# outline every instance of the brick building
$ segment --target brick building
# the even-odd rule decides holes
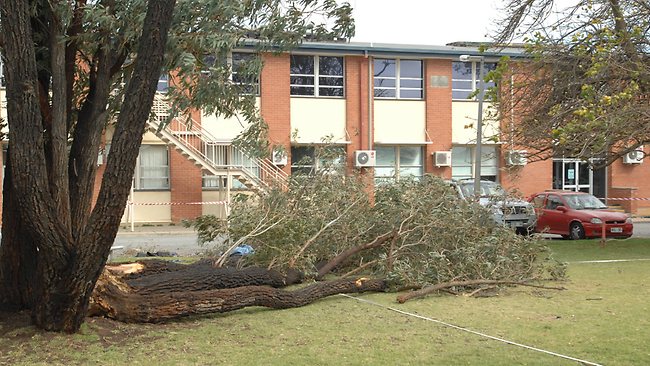
[[[191,123],[175,122],[167,129],[157,132],[157,121],[150,121],[150,131],[145,134],[134,178],[132,201],[133,217],[127,208],[124,219],[139,222],[173,222],[207,213],[225,215],[226,203],[233,194],[262,188],[269,179],[283,180],[292,172],[307,168],[297,162],[313,153],[313,147],[327,139],[345,151],[347,169],[361,169],[376,180],[390,180],[408,176],[437,175],[447,179],[472,177],[476,137],[475,127],[479,104],[472,96],[478,85],[478,62],[459,62],[460,54],[478,55],[480,50],[471,47],[431,46],[357,43],[311,43],[307,42],[290,53],[261,55],[264,65],[256,90],[259,109],[269,128],[270,144],[279,151],[275,159],[258,160],[233,147],[230,143],[246,124],[236,118],[226,119],[195,112]],[[505,188],[516,189],[526,196],[548,189],[566,189],[590,192],[599,197],[632,198],[650,197],[650,170],[644,163],[629,159],[618,161],[604,169],[592,171],[586,163],[566,157],[527,164],[518,154],[522,150],[504,141],[496,142],[483,138],[482,178],[500,182]],[[650,202],[638,200],[609,201],[619,204],[629,213],[650,214]],[[501,122],[488,121],[484,126],[484,137],[495,135],[509,123],[516,123],[516,110],[511,117]],[[492,69],[502,55],[522,56],[515,48],[497,53],[484,52],[486,70]],[[374,167],[357,168],[358,151],[373,151]],[[166,111],[165,102],[157,101],[154,106],[157,115],[164,119]],[[249,50],[232,53],[232,63],[246,58]],[[110,150],[111,133],[107,131],[105,152]],[[159,87],[164,92],[168,77],[162,77]],[[103,171],[100,158],[99,174]]]

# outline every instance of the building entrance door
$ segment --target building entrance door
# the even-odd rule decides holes
[[[600,198],[605,197],[606,191],[606,179],[605,168],[594,170],[591,169],[588,162],[574,159],[554,159],[553,164],[553,189],[558,189],[590,193],[595,195]]]

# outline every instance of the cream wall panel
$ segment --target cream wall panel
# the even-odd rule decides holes
[[[249,124],[240,113],[230,118],[225,118],[222,116],[217,117],[212,114],[205,114],[202,110],[201,115],[201,127],[219,141],[230,141],[237,137]],[[259,96],[256,100],[256,106],[259,111],[260,105],[260,100]]]
[[[219,218],[226,218],[225,204],[204,204],[202,207],[202,215],[213,215]],[[207,202],[226,201],[226,192],[218,190],[204,190],[202,193],[202,202]]]
[[[374,100],[374,141],[378,143],[417,143],[421,144],[428,140],[425,133],[426,125],[426,108],[425,101],[378,100]]]
[[[134,211],[135,223],[155,222],[171,222],[171,206],[167,204],[165,205],[134,205]],[[169,203],[171,200],[171,195],[170,191],[134,191],[134,203]],[[122,223],[129,223],[128,210],[128,204],[122,219]]]
[[[309,98],[291,98],[290,104],[291,114],[290,112],[291,129],[292,133],[297,130],[297,137],[292,141],[304,144],[321,143],[323,138],[332,135],[333,137],[333,142],[345,143],[348,139],[345,132],[346,120],[346,99]]]
[[[460,102],[452,102],[452,143],[457,144],[475,144],[476,140],[476,128],[478,109],[478,102],[466,101]],[[490,105],[489,103],[484,103],[483,108],[483,142],[486,142],[486,138],[496,135],[499,131],[498,125],[498,121],[486,121],[487,111]],[[464,127],[469,125],[473,126],[469,128]]]

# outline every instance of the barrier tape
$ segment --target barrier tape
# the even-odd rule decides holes
[[[630,201],[640,200],[638,201],[650,201],[650,198],[613,198],[609,197],[611,198],[601,198],[599,199],[612,200]]]
[[[130,205],[143,205],[147,206],[166,205],[201,205],[222,204],[227,204],[227,201],[217,201],[195,202],[136,202],[128,201],[127,204]]]

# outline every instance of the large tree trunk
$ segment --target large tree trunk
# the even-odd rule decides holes
[[[37,58],[34,46],[32,24],[44,24],[41,18],[31,21],[29,3],[17,0],[7,0],[0,3],[7,71],[7,91],[11,174],[10,186],[6,190],[3,220],[3,244],[0,250],[0,297],[6,297],[5,306],[15,308],[31,308],[33,323],[46,330],[73,332],[78,330],[85,318],[91,293],[106,261],[123,213],[145,124],[148,117],[163,61],[168,31],[176,0],[150,0],[148,5],[134,71],[121,110],[103,182],[95,208],[90,212],[96,158],[108,94],[109,68],[113,73],[120,55],[103,56],[104,48],[99,50],[100,70],[91,71],[91,82],[87,102],[82,109],[75,131],[69,177],[61,165],[61,156],[48,156],[66,154],[66,149],[53,149],[46,137],[59,139],[65,132],[66,114],[60,110],[55,115],[56,131],[48,123],[47,112],[40,103],[41,86],[37,70]],[[70,204],[59,202],[66,191],[66,177],[70,179]],[[59,68],[55,83],[57,88],[67,88]],[[66,97],[64,92],[53,91],[58,100]],[[62,53],[59,48],[57,62],[61,63]]]
[[[22,225],[16,201],[12,192],[12,177],[10,160],[8,160],[5,166],[3,192],[3,214],[2,237],[0,244],[0,309],[15,311],[31,308],[33,297],[33,286],[36,269],[37,250],[28,230]]]
[[[91,300],[90,315],[105,316],[124,322],[138,322],[156,323],[193,315],[229,312],[251,306],[260,306],[277,309],[293,308],[303,306],[325,297],[342,293],[354,293],[370,291],[383,291],[387,288],[385,280],[363,278],[339,280],[315,283],[293,291],[288,291],[268,286],[246,286],[218,289],[214,285],[221,283],[229,283],[228,279],[241,270],[232,272],[205,267],[199,279],[195,279],[196,269],[166,272],[162,274],[176,273],[178,282],[174,287],[137,288],[130,286],[121,275],[107,268],[98,281]],[[213,286],[206,286],[205,275],[211,271],[213,276]],[[261,279],[269,277],[256,269],[255,275],[247,277]],[[161,273],[138,278],[159,277]]]

